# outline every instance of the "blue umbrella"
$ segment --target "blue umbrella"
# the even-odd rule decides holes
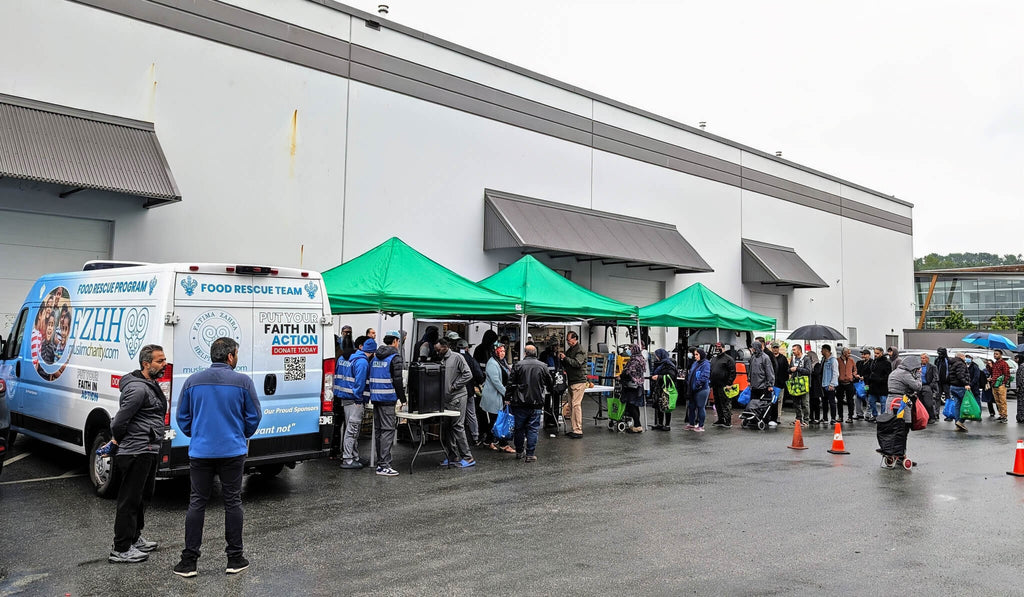
[[[1017,343],[1001,335],[992,333],[980,332],[975,332],[964,337],[961,341],[991,349],[1014,350],[1017,348]]]

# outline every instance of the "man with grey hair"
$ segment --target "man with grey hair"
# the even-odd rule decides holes
[[[138,563],[148,559],[148,553],[156,549],[158,544],[142,537],[141,533],[145,525],[145,511],[154,493],[160,448],[164,436],[167,399],[157,381],[168,366],[162,346],[151,344],[143,347],[139,354],[140,369],[124,375],[119,382],[120,392],[119,409],[112,420],[110,428],[112,440],[105,448],[113,454],[116,446],[115,467],[121,476],[114,527],[114,543],[108,558],[110,563]]]
[[[446,467],[455,465],[461,468],[473,467],[476,462],[470,450],[465,430],[465,421],[467,402],[466,384],[472,379],[472,373],[463,356],[451,350],[448,340],[441,338],[435,343],[434,348],[439,357],[444,379],[445,392],[443,397],[445,409],[459,412],[458,417],[442,417],[441,428],[442,443],[446,456],[441,465]]]

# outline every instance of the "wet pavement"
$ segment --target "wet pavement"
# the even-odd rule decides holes
[[[440,454],[421,455],[415,475],[407,474],[411,448],[401,443],[395,450],[396,479],[343,470],[329,459],[304,463],[272,480],[250,475],[245,481],[245,548],[252,567],[233,577],[224,574],[223,512],[218,499],[207,513],[204,551],[197,578],[183,579],[170,573],[182,547],[188,484],[180,480],[158,482],[156,501],[148,512],[145,536],[161,543],[146,564],[108,565],[115,502],[94,497],[84,469],[85,459],[21,437],[0,479],[0,595],[437,595],[524,594],[866,595],[874,593],[1020,595],[1020,523],[1024,509],[1024,480],[1004,474],[1013,467],[1015,439],[1024,436],[1024,425],[993,423],[986,415],[964,435],[943,422],[910,435],[908,453],[921,464],[910,471],[881,469],[873,425],[861,422],[843,426],[848,455],[829,455],[833,428],[811,428],[804,431],[805,451],[790,450],[792,427],[764,431],[708,429],[703,435],[683,430],[681,420],[672,431],[622,435],[586,420],[583,440],[541,437],[536,464],[516,461],[514,455],[476,449],[479,466],[465,470],[439,470]]]

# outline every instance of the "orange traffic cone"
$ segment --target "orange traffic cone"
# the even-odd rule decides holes
[[[1013,468],[1013,471],[1008,471],[1006,474],[1019,477],[1024,477],[1024,440],[1018,440],[1015,452],[1015,460]]]
[[[832,448],[828,450],[829,453],[836,454],[849,454],[850,452],[846,451],[841,428],[841,424],[837,422],[835,428]]]
[[[794,430],[792,444],[787,448],[798,450],[803,450],[807,449],[804,445],[802,435],[801,426],[801,422],[798,420],[796,420]]]

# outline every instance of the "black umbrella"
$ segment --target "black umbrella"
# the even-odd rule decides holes
[[[788,335],[788,339],[795,339],[812,341],[823,340],[845,340],[846,338],[837,330],[828,326],[815,324],[800,327],[793,331]]]

